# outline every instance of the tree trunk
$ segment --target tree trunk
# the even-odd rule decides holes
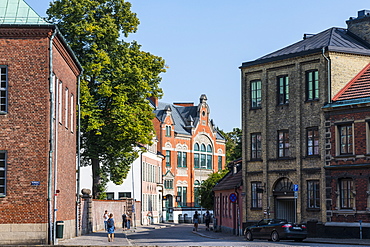
[[[92,173],[93,177],[92,184],[92,195],[93,199],[97,199],[98,195],[100,191],[99,192],[100,178],[100,170],[99,159],[97,159],[93,158],[92,160],[91,158],[92,166]]]

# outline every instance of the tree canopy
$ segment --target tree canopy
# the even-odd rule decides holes
[[[242,130],[239,128],[232,128],[234,129],[230,132],[224,132],[221,130],[219,130],[221,133],[226,139],[226,164],[237,159],[242,157]]]
[[[200,188],[199,193],[201,200],[200,204],[203,208],[208,209],[213,209],[214,201],[213,194],[212,190],[215,185],[227,174],[229,170],[228,169],[224,169],[214,173],[210,174],[208,178],[203,182]]]
[[[137,16],[131,10],[131,4],[123,0],[54,0],[47,11],[50,21],[57,23],[58,27],[84,68],[84,73],[80,83],[81,91],[81,113],[82,151],[81,155],[84,165],[92,165],[93,175],[93,195],[95,199],[102,192],[108,179],[117,184],[121,184],[129,171],[131,162],[138,156],[137,144],[149,144],[152,139],[153,131],[152,120],[154,116],[147,99],[152,96],[160,98],[163,94],[159,84],[161,80],[160,73],[165,72],[165,63],[162,58],[141,50],[141,46],[136,42],[125,42],[123,39],[137,30],[139,23]]]

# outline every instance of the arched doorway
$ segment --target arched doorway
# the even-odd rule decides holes
[[[294,198],[293,185],[292,181],[285,177],[280,179],[275,183],[273,193],[275,201],[275,218],[280,219],[285,219],[289,221],[289,222],[293,222],[295,221],[296,209]]]

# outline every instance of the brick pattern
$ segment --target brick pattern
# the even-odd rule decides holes
[[[370,166],[369,162],[370,156],[368,151],[369,131],[369,124],[366,120],[370,118],[370,111],[365,104],[358,106],[354,109],[351,107],[342,107],[339,109],[327,110],[326,115],[331,137],[331,143],[330,155],[327,160],[327,166],[326,177],[328,186],[327,189],[327,208],[329,221],[352,222],[356,222],[360,220],[364,222],[370,222],[370,213],[369,182]],[[339,138],[337,126],[343,123],[349,122],[353,125],[353,145],[354,155],[341,155],[338,153],[339,145]],[[349,178],[353,180],[353,192],[351,192],[354,198],[354,205],[353,209],[341,209],[340,202],[340,179]]]
[[[48,27],[42,27],[33,29],[21,28],[0,28],[0,44],[1,48],[0,64],[8,66],[8,113],[0,116],[0,150],[7,150],[7,185],[6,196],[0,199],[0,226],[3,230],[12,224],[48,225],[48,180],[50,125],[49,61],[49,43],[52,30]],[[55,176],[57,184],[56,188],[52,188],[52,193],[56,195],[52,200],[52,204],[56,203],[56,219],[74,223],[76,206],[76,134],[75,126],[73,132],[65,126],[58,123],[56,127],[57,135],[54,134],[56,149],[53,153],[53,164],[57,164]],[[56,35],[54,39],[53,54],[53,70],[55,77],[63,81],[65,87],[68,87],[69,93],[74,95],[74,105],[76,105],[77,95],[77,78],[79,71],[77,66],[73,61],[67,50]],[[40,234],[35,231],[39,243],[45,243],[47,235],[47,228],[44,233]],[[74,224],[67,224],[66,232],[74,232]],[[41,185],[31,185],[31,181],[38,181]],[[76,123],[76,115],[74,110],[73,115],[73,123]],[[29,240],[33,241],[32,233],[29,233]],[[55,169],[53,166],[53,178]],[[56,193],[57,189],[61,193]]]
[[[307,180],[319,180],[321,191],[325,188],[323,169],[328,153],[325,146],[333,144],[325,138],[327,134],[324,115],[322,108],[328,101],[328,93],[332,97],[356,75],[370,61],[369,57],[359,56],[351,54],[331,53],[325,55],[331,57],[331,86],[328,92],[328,85],[327,62],[321,53],[288,59],[242,68],[242,127],[244,136],[243,143],[244,147],[243,160],[245,196],[244,203],[244,213],[247,222],[257,221],[261,218],[266,217],[266,213],[270,213],[268,217],[276,217],[276,196],[273,188],[279,180],[286,177],[294,184],[299,184],[297,203],[297,221],[303,221],[314,220],[320,222],[326,222],[326,199],[324,194],[320,195],[321,208],[312,210],[307,207]],[[306,101],[306,92],[305,73],[310,70],[319,70],[319,101]],[[251,204],[250,184],[254,181],[260,181],[266,186],[266,190],[263,194],[263,208],[259,210],[249,208]],[[289,79],[289,104],[283,105],[277,105],[277,76],[288,75]],[[318,127],[319,133],[319,156],[307,156],[307,127]],[[250,82],[254,80],[262,80],[262,109],[250,109]],[[279,130],[289,130],[289,145],[290,157],[282,159],[278,157],[278,139],[277,134]],[[251,160],[251,142],[250,137],[252,133],[262,133],[262,160]]]
[[[218,156],[222,156],[222,160],[223,168],[225,165],[225,145],[224,141],[217,140],[215,131],[212,128],[209,117],[209,108],[207,103],[200,103],[198,107],[198,113],[200,117],[198,125],[193,128],[191,135],[178,135],[174,130],[174,123],[170,114],[161,122],[156,117],[153,121],[154,126],[158,140],[158,151],[165,155],[166,155],[166,150],[169,150],[171,154],[171,167],[166,166],[166,159],[163,160],[162,167],[163,176],[169,171],[174,175],[173,189],[165,190],[164,195],[169,194],[173,196],[173,206],[176,207],[175,197],[177,196],[177,186],[187,187],[187,207],[194,207],[194,184],[195,180],[206,180],[209,174],[218,171]],[[204,169],[194,168],[194,154],[193,149],[195,142],[202,143],[205,139],[211,143],[213,148],[212,169]],[[187,154],[187,168],[179,168],[177,165],[177,151],[186,152]],[[166,126],[172,126],[171,136],[166,136]],[[192,104],[178,104],[176,105],[188,106],[192,106]],[[206,113],[203,116],[202,112]]]

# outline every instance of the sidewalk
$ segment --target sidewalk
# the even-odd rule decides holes
[[[162,223],[164,224],[159,224],[147,226],[141,226],[134,228],[129,229],[131,230],[124,230],[121,228],[117,228],[115,232],[115,237],[113,242],[109,242],[108,241],[107,235],[106,231],[102,231],[94,232],[90,234],[77,237],[71,239],[61,240],[57,241],[59,246],[105,246],[109,244],[109,246],[133,246],[127,238],[127,234],[133,233],[139,231],[169,227],[173,226],[173,224]]]

